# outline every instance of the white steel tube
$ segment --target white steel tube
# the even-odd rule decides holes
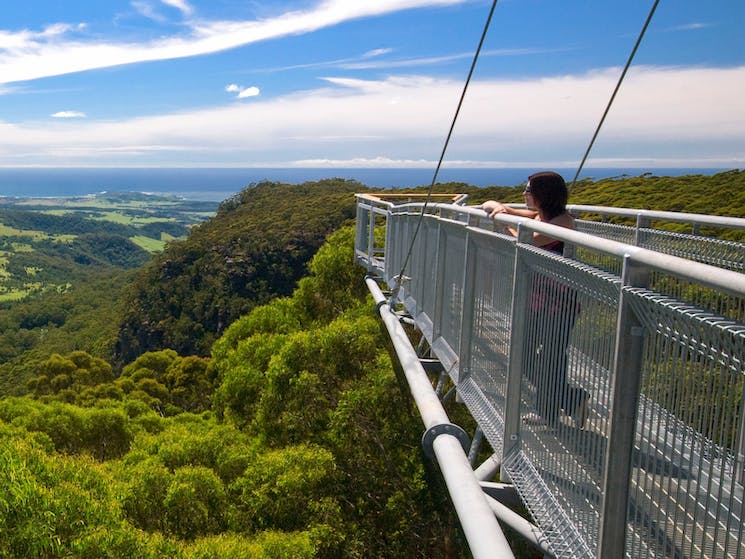
[[[495,515],[506,524],[534,546],[543,552],[545,558],[552,558],[554,557],[541,530],[536,526],[503,504],[491,497],[487,496],[488,503]]]
[[[474,473],[459,439],[452,434],[444,433],[434,437],[433,451],[441,470],[474,559],[515,559],[512,551]],[[410,390],[426,428],[449,424],[449,419],[436,394],[429,379],[396,315],[392,312],[375,280],[368,277],[366,283],[377,305],[380,316],[386,327],[404,372]]]
[[[499,470],[501,466],[500,458],[497,454],[493,454],[483,462],[474,472],[476,478],[480,481],[487,481],[493,478]]]

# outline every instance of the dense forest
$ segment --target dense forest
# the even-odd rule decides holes
[[[150,262],[131,285],[127,296],[128,311],[121,324],[118,336],[116,361],[126,363],[145,351],[168,347],[184,354],[208,355],[212,343],[234,319],[277,296],[290,295],[297,281],[307,272],[307,263],[328,234],[356,215],[354,194],[367,188],[354,181],[335,179],[293,186],[267,182],[254,185],[222,203],[215,218],[196,227],[185,241],[171,244],[168,249]]]
[[[73,281],[69,289],[38,293],[0,308],[0,459],[5,473],[0,482],[0,557],[178,557],[189,558],[294,557],[469,557],[468,551],[435,466],[421,455],[422,428],[363,283],[364,272],[353,264],[354,192],[370,190],[352,181],[330,180],[300,185],[265,183],[251,186],[221,205],[215,217],[193,229],[186,240],[175,240],[143,266],[127,270],[128,263],[89,267],[87,282]],[[663,177],[648,176],[579,182],[569,202],[745,216],[745,172],[733,171],[713,176]],[[521,188],[447,184],[435,190],[468,193],[473,204],[489,198],[522,202]],[[454,402],[449,412],[456,422],[470,430],[469,417]]]

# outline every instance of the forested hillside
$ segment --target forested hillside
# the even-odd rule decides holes
[[[312,261],[309,276],[301,280],[292,297],[276,299],[234,322],[214,345],[211,359],[181,357],[171,350],[143,354],[117,377],[109,365],[82,352],[51,356],[30,385],[31,396],[0,400],[0,458],[5,474],[0,482],[0,557],[136,557],[140,558],[371,557],[467,557],[450,505],[437,479],[420,457],[421,424],[396,378],[372,304],[366,299],[362,271],[352,264],[352,227],[337,231]]]
[[[121,324],[117,347],[117,362],[126,363],[144,352],[164,348],[174,349],[182,354],[208,355],[213,341],[238,317],[277,296],[290,295],[297,281],[307,272],[307,263],[328,234],[355,215],[354,193],[367,189],[357,182],[340,179],[330,179],[318,182],[292,185],[265,182],[249,187],[221,205],[215,218],[195,228],[185,241],[171,243],[164,252],[149,263],[132,285],[127,295],[128,311]]]

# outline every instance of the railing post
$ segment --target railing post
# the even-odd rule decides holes
[[[598,559],[623,559],[626,538],[627,516],[634,444],[641,378],[644,335],[643,326],[636,316],[628,299],[630,294],[624,287],[641,287],[647,284],[648,270],[631,263],[627,254],[623,262],[622,285],[620,290],[614,359],[610,391],[611,405],[607,451],[603,483],[603,499],[600,522]]]
[[[517,451],[520,443],[520,419],[522,372],[526,319],[526,313],[529,283],[525,277],[527,270],[522,260],[519,248],[521,243],[529,244],[533,236],[532,232],[518,225],[517,230],[518,234],[515,246],[515,255],[512,280],[513,284],[513,296],[511,313],[509,360],[507,383],[505,391],[505,409],[502,463],[512,453]],[[501,472],[502,481],[507,481],[505,472]]]
[[[641,213],[638,213],[636,217],[636,225],[634,235],[634,245],[640,247],[644,246],[643,244],[646,240],[642,230],[649,227],[651,224],[651,219],[645,216]]]
[[[734,474],[736,482],[742,485],[745,484],[745,382],[743,388],[743,392],[741,396],[740,409],[740,415],[739,436],[737,452],[735,457]]]
[[[433,343],[441,334],[442,330],[442,313],[444,294],[445,269],[446,265],[444,255],[446,244],[443,240],[444,233],[443,232],[442,222],[439,218],[437,221],[436,263],[435,272],[435,285],[427,288],[431,290],[435,297],[434,302],[432,319],[433,329],[431,342]]]
[[[371,206],[369,211],[368,218],[368,239],[367,243],[368,253],[368,261],[373,262],[374,257],[375,221],[375,209]]]
[[[476,251],[472,245],[471,236],[467,229],[466,234],[466,242],[465,263],[463,273],[463,295],[462,316],[460,332],[460,344],[458,349],[459,369],[458,382],[470,375],[472,351],[471,346],[472,342],[474,321],[475,293],[476,274],[477,266],[475,255]]]

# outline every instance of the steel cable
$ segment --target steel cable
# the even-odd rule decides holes
[[[472,77],[488,30],[497,4],[498,0],[493,0],[493,2],[487,18],[476,50],[455,112],[447,135],[430,185],[429,186],[425,200],[405,258],[400,271],[396,277],[397,281],[392,291],[393,295],[396,296],[400,288],[404,274],[412,253],[415,242],[435,185],[451,138]]]
[[[601,128],[618,92],[627,72],[630,67],[637,50],[656,10],[659,0],[655,0],[633,48],[602,116],[581,161],[581,162],[569,188],[570,190],[574,187],[579,175],[580,174],[592,148]]]

